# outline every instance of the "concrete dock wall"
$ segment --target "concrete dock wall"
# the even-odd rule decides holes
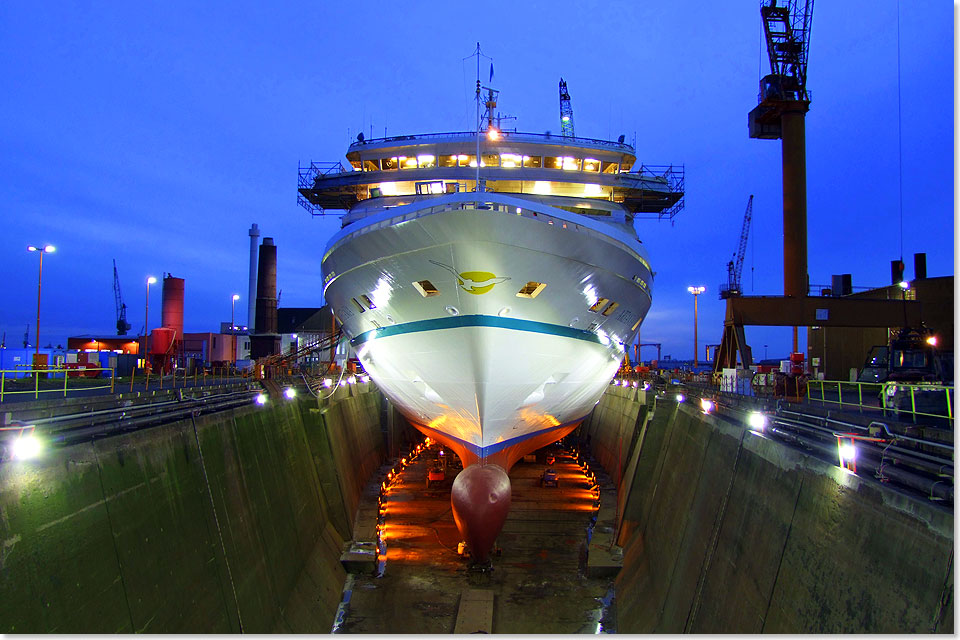
[[[621,519],[618,541],[624,548],[624,566],[615,583],[619,633],[953,633],[953,514],[926,501],[905,496],[885,485],[858,478],[830,464],[669,399],[661,399],[658,406],[639,420],[626,459],[619,498]],[[601,401],[588,427],[592,448],[602,461],[627,438],[622,427],[632,413],[625,403],[646,404],[644,393],[612,388]]]
[[[311,399],[245,408],[47,451],[39,460],[0,464],[0,633],[212,633],[329,632],[346,578],[338,558],[349,534],[364,473],[384,454],[379,435],[379,393],[343,393],[323,404]]]

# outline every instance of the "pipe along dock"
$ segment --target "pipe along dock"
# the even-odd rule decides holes
[[[442,481],[426,487],[426,468],[435,448],[409,456],[421,439],[369,383],[336,388],[329,398],[271,396],[265,405],[233,403],[241,389],[220,389],[188,411],[168,412],[162,407],[182,402],[172,391],[150,397],[156,411],[136,410],[128,423],[121,404],[145,401],[99,399],[20,404],[2,414],[6,446],[15,420],[42,419],[33,432],[52,439],[35,459],[13,459],[7,446],[0,467],[0,633],[341,633],[428,632],[567,633],[603,631],[625,633],[953,633],[953,505],[842,467],[816,452],[746,428],[736,420],[638,389],[611,387],[582,426],[565,441],[595,473],[600,497],[576,460],[558,454],[559,487],[538,485],[546,460],[518,463],[511,471],[513,504],[489,572],[470,572],[460,554],[449,499],[453,463]],[[378,506],[383,480],[406,456],[410,458],[383,490],[383,509]],[[78,414],[110,415],[91,429]],[[375,552],[380,512],[382,553]]]

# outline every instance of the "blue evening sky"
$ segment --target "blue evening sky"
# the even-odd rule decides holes
[[[320,257],[326,239],[340,227],[338,217],[313,218],[296,204],[297,164],[340,159],[359,130],[378,136],[471,129],[475,65],[463,61],[479,43],[493,59],[501,111],[516,116],[519,131],[560,131],[557,80],[568,80],[578,136],[636,139],[638,163],[686,165],[686,209],[672,222],[638,221],[656,273],[653,307],[640,333],[644,341],[659,341],[674,358],[692,357],[692,302],[687,285],[706,285],[700,300],[700,347],[720,339],[724,306],[716,294],[737,245],[747,198],[754,193],[753,227],[743,275],[746,294],[782,294],[781,143],[747,138],[747,113],[756,103],[759,77],[768,71],[757,2],[552,1],[459,3],[441,2],[51,2],[0,3],[0,187],[2,298],[0,325],[9,346],[18,346],[36,314],[37,256],[26,251],[27,244],[52,243],[59,249],[44,260],[41,343],[64,343],[68,334],[115,334],[112,262],[116,259],[133,334],[143,327],[144,278],[166,272],[186,279],[186,331],[213,331],[230,318],[230,294],[240,293],[236,320],[245,321],[249,226],[254,221],[277,242],[280,306],[321,305]],[[890,261],[903,254],[911,279],[913,252],[926,252],[930,277],[954,274],[954,4],[940,0],[905,1],[900,8],[899,121],[897,1],[819,1],[813,19],[808,84],[813,96],[807,127],[809,274],[813,284],[829,284],[831,274],[852,273],[854,286],[887,285]],[[787,356],[790,329],[746,329],[755,355]],[[151,325],[159,319],[160,286],[151,288]],[[898,121],[902,129],[902,184],[898,179]]]

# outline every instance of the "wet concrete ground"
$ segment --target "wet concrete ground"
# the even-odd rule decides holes
[[[492,631],[498,634],[613,632],[612,577],[587,577],[586,567],[588,530],[597,512],[591,484],[573,458],[559,456],[553,466],[560,473],[559,487],[540,487],[538,478],[547,465],[533,462],[518,462],[511,471],[512,507],[498,542],[502,554],[493,558],[493,570],[483,575],[468,571],[468,561],[456,553],[460,537],[453,520],[449,493],[457,469],[449,469],[443,482],[426,487],[427,467],[439,450],[436,446],[412,461],[386,491],[384,537],[386,556],[381,578],[369,573],[351,575],[349,600],[337,633],[454,633],[462,593],[470,589],[490,590],[494,595]],[[379,484],[372,489],[375,503]]]

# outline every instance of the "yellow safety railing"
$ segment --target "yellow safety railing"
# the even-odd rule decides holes
[[[894,411],[899,414],[953,420],[952,413],[954,386],[929,383],[914,383],[894,382],[874,383],[819,380],[808,380],[807,385],[807,398],[812,401],[833,404],[843,407],[870,409],[887,412]]]
[[[855,382],[823,380],[807,380],[807,395],[808,399],[819,402],[837,404],[842,407],[847,406],[851,407],[881,409],[880,395],[883,385],[879,383]]]
[[[884,408],[903,414],[953,420],[952,412],[954,387],[935,383],[907,383],[896,381],[883,382],[882,400]]]
[[[64,368],[51,367],[38,369],[28,369],[0,370],[0,403],[7,395],[26,394],[33,394],[37,400],[41,393],[58,393],[65,397],[69,391],[100,389],[110,389],[113,393],[116,377],[114,368],[93,367],[77,368]],[[90,372],[109,372],[109,383],[99,384],[75,384],[73,389],[69,389],[69,383],[72,378],[75,382],[101,380],[101,376],[92,379],[85,375]],[[61,374],[63,378],[63,385],[45,383],[41,389],[41,378],[56,382]],[[30,386],[20,383],[32,377],[33,389],[23,389],[22,386]],[[7,389],[10,385],[15,386],[13,390]]]

